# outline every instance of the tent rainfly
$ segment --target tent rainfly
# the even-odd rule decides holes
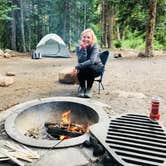
[[[65,44],[63,40],[58,35],[54,34],[48,34],[42,38],[37,45],[35,53],[38,54],[39,54],[43,57],[70,57],[70,54],[68,49],[67,49]]]

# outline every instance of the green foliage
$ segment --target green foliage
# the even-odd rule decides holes
[[[101,44],[101,40],[103,33],[101,22],[101,12],[102,0],[23,0],[24,27],[25,35],[26,46],[29,50],[34,49],[41,38],[45,35],[49,33],[55,33],[59,35],[65,42],[69,46],[74,49],[78,42],[81,32],[86,28],[92,28],[96,34],[99,44]],[[123,48],[144,49],[145,45],[146,19],[147,20],[149,4],[149,0],[105,0],[104,3],[111,4],[114,8],[114,34],[119,27],[118,40],[116,34],[114,37],[114,47],[119,48]],[[22,49],[21,31],[20,20],[20,10],[15,10],[20,8],[20,1],[10,0],[0,0],[0,47],[11,47],[11,42],[8,37],[13,33],[11,27],[13,18],[16,24],[16,41],[17,51]],[[154,39],[154,49],[166,49],[166,0],[158,0],[157,9],[157,13],[155,30]],[[12,15],[12,11],[14,11],[14,18]]]
[[[129,39],[126,40],[122,42],[122,48],[126,48],[130,49],[130,48],[134,49],[143,50],[145,47],[145,43],[143,39],[138,37],[137,38],[133,38],[129,40]]]
[[[126,33],[126,39],[119,42],[121,43],[119,44],[121,47],[122,48],[126,48],[131,49],[129,48],[143,50],[145,47],[144,35],[140,35],[138,31],[136,31],[132,33],[131,30],[128,30]],[[118,43],[115,42],[114,46],[115,44],[115,47]]]
[[[10,18],[8,15],[8,14],[12,9],[10,5],[10,2],[12,1],[6,0],[1,0],[0,3],[0,20],[9,20]]]
[[[115,40],[113,44],[115,48],[121,48],[122,46],[122,42],[119,40]]]
[[[140,35],[138,31],[136,31],[133,33],[130,31],[128,31],[126,35],[126,40],[120,40],[122,41],[116,40],[114,42],[114,47],[117,48],[124,48],[131,49],[144,50],[145,48],[145,35]],[[159,41],[155,40],[154,39],[153,46],[155,50],[166,50],[166,43],[164,46],[164,42],[162,45]]]
[[[120,27],[120,35],[125,34],[125,39],[120,42],[116,39],[114,42],[114,46],[117,47],[127,48],[140,49],[144,49],[145,45],[146,22],[148,15],[149,2],[149,0],[144,0],[136,1],[138,0],[128,1],[124,1],[123,3],[119,3],[115,0],[114,3],[116,11],[115,15],[116,19],[116,23],[114,26],[116,29],[116,26]],[[157,9],[156,26],[154,34],[155,39],[154,42],[154,48],[157,49],[165,49],[166,37],[166,0],[158,0]]]
[[[155,50],[166,50],[166,44],[163,43],[162,45],[159,41],[155,40],[154,39],[153,45]]]

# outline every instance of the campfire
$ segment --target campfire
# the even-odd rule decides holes
[[[77,122],[71,122],[70,117],[71,110],[68,110],[68,111],[62,114],[61,122],[60,123],[46,122],[45,125],[46,130],[48,134],[57,139],[60,140],[68,139],[74,137],[80,136],[85,133],[89,132],[89,127],[88,123],[87,125],[80,124],[82,125],[75,123]]]
[[[89,139],[90,134],[87,133],[90,127],[95,124],[105,121],[108,117],[104,109],[102,103],[101,105],[93,101],[90,102],[86,100],[80,98],[68,97],[61,97],[57,96],[59,97],[46,98],[38,100],[29,101],[25,103],[20,104],[19,109],[16,107],[13,108],[12,111],[17,113],[12,114],[6,119],[5,124],[5,129],[9,136],[15,140],[21,143],[35,147],[46,148],[51,148],[56,145],[56,148],[61,148],[79,145]],[[64,120],[65,117],[68,120]]]

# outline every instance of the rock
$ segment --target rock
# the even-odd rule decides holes
[[[7,53],[9,53],[13,51],[9,49],[5,49],[4,52]]]
[[[144,52],[139,52],[137,56],[140,57],[146,57]]]
[[[3,49],[2,51],[0,48],[0,57],[3,57],[4,55]]]
[[[16,54],[20,54],[18,52],[13,50],[7,49],[5,49],[4,52],[8,54],[10,54],[11,57],[16,57],[18,55]]]
[[[121,58],[122,57],[121,53],[116,53],[112,56],[115,58]]]
[[[7,71],[6,76],[15,76],[15,73],[13,72],[8,72]]]
[[[14,83],[14,79],[10,77],[4,76],[0,76],[0,85],[1,87],[5,87],[9,86]]]
[[[10,58],[11,56],[9,53],[5,53],[4,56],[4,58]]]
[[[69,67],[67,68],[66,68],[59,72],[59,82],[69,84],[74,84],[78,83],[78,82],[77,78],[73,78],[71,75],[74,68],[75,67]]]

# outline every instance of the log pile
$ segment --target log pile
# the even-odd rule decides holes
[[[7,160],[11,160],[15,163],[20,166],[24,166],[24,162],[23,161],[31,162],[34,160],[32,159],[37,159],[41,157],[36,153],[38,152],[33,151],[25,146],[23,145],[14,144],[10,142],[6,141],[2,141],[4,142],[1,142],[0,147],[0,162],[3,161]]]

